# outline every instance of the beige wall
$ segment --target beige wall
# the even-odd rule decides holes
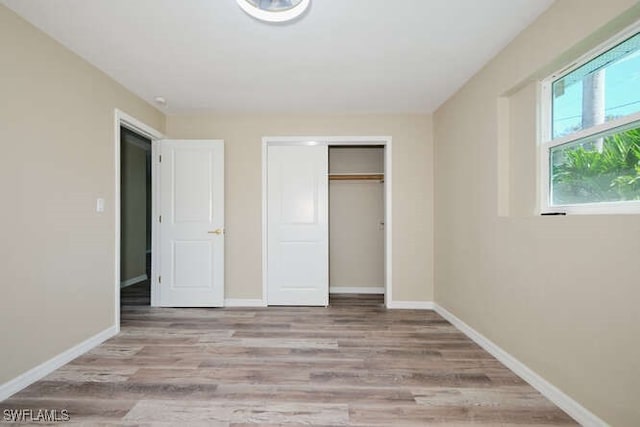
[[[535,87],[529,82],[543,77],[640,17],[638,2],[626,0],[560,0],[434,114],[436,193],[436,301],[606,421],[616,426],[640,426],[638,395],[640,388],[640,261],[640,219],[637,215],[544,217],[534,215],[536,200],[535,133],[536,127]],[[506,116],[498,117],[498,97],[507,97]],[[506,134],[507,150],[499,143]],[[633,6],[622,18],[614,19]]]
[[[380,223],[384,221],[384,183],[377,181],[334,180],[329,182],[329,284],[331,288],[350,287],[358,288],[369,287],[383,288],[385,283],[384,272],[384,229]],[[384,173],[384,148],[352,147],[329,147],[329,173]]]
[[[433,296],[433,177],[431,117],[423,115],[399,115],[395,116],[369,115],[356,116],[246,115],[225,115],[204,114],[199,115],[167,117],[167,134],[173,138],[219,138],[225,140],[226,172],[226,199],[225,214],[227,231],[225,252],[226,298],[262,298],[261,243],[261,177],[261,138],[265,136],[304,136],[389,135],[393,137],[393,299],[399,301],[431,301]]]
[[[114,108],[119,108],[161,130],[164,126],[163,115],[4,7],[0,6],[0,136],[4,151],[0,159],[0,181],[3,204],[0,213],[3,243],[0,247],[0,340],[1,344],[0,384],[51,358],[114,324],[115,277],[114,240]],[[94,212],[98,196],[106,199],[106,211],[101,214]]]

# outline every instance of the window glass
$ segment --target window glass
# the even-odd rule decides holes
[[[555,146],[550,149],[551,193],[551,205],[563,205],[640,200],[640,126],[632,129],[593,137],[576,142]]]
[[[552,140],[557,138],[640,111],[640,33],[630,38],[552,83]]]

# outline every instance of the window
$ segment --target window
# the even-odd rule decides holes
[[[542,141],[541,146],[542,212],[594,213],[621,213],[640,212],[640,26],[636,25],[635,30],[626,32],[569,68],[546,79],[542,86]]]

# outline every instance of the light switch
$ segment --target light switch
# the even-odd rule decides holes
[[[105,200],[102,198],[98,198],[96,201],[96,212],[100,213],[104,212],[105,206]]]

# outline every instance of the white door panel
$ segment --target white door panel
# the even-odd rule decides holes
[[[202,222],[211,222],[213,215],[212,209],[214,205],[213,200],[212,183],[213,154],[202,148],[196,149],[178,147],[171,150],[172,155],[173,181],[172,180],[174,198],[172,205],[175,223]]]
[[[326,146],[268,146],[267,153],[267,288],[268,305],[297,305],[326,306],[328,302],[328,153]]]
[[[160,142],[160,152],[162,159],[160,166],[160,213],[162,220],[160,224],[160,305],[175,307],[210,307],[223,306],[224,296],[224,146],[222,141],[165,141]]]

